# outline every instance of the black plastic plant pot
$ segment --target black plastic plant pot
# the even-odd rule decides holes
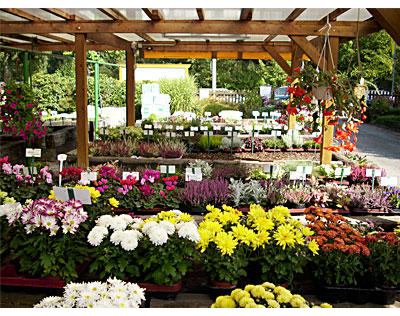
[[[393,305],[396,300],[397,294],[399,293],[399,289],[397,288],[378,287],[377,289],[376,287],[376,295],[374,295],[374,303],[384,305]]]
[[[206,212],[206,209],[203,207],[192,207],[190,211],[190,214],[196,215],[200,215]]]

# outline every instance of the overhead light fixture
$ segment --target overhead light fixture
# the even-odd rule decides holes
[[[246,34],[217,34],[189,33],[164,33],[163,36],[165,38],[195,38],[216,39],[246,39],[250,38],[250,36]]]

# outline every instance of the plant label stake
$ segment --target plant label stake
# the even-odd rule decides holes
[[[262,112],[263,120],[265,125],[266,119],[267,115],[268,117],[268,112]]]
[[[75,189],[60,187],[53,186],[53,190],[56,200],[59,200],[63,202],[67,201],[71,199],[74,199],[82,202],[82,204],[90,205],[91,203],[90,191],[87,189]]]
[[[129,177],[127,176],[131,176],[131,178],[136,179],[138,182],[139,178],[139,172],[123,172],[123,180],[125,180]]]
[[[221,131],[221,126],[214,125],[213,128],[214,131]]]
[[[272,137],[273,135],[274,137],[274,153],[272,154],[275,154],[276,148],[276,146],[277,136],[281,136],[281,131],[273,130],[271,132]]]
[[[264,172],[269,173],[270,177],[270,179],[275,178],[276,178],[276,173],[275,175],[273,174],[279,171],[279,166],[277,165],[264,165]]]
[[[397,177],[393,176],[395,177],[381,177],[381,186],[392,187],[396,187],[398,182],[397,179]]]
[[[26,155],[28,167],[30,171],[30,174],[33,175],[33,167],[35,159],[35,157],[41,158],[41,149],[26,148]]]
[[[343,179],[344,177],[349,176],[351,171],[350,167],[345,167],[347,168],[336,168],[335,171],[335,177],[340,177],[340,185],[342,185]]]
[[[61,184],[62,178],[61,173],[63,169],[63,162],[66,161],[67,157],[67,155],[65,154],[59,154],[57,157],[57,158],[60,162],[59,173],[59,185],[61,188]]]
[[[381,169],[366,169],[366,177],[372,177],[372,189],[374,189],[374,182],[375,177],[381,177]]]
[[[204,112],[204,114],[207,118],[208,121],[210,116],[211,116],[211,112]]]
[[[252,111],[253,117],[254,115],[256,122],[258,118],[259,115],[260,117],[260,112],[258,111]]]
[[[310,176],[312,173],[312,166],[297,166],[296,171],[298,174],[302,174],[304,175],[303,180],[303,185],[305,181],[308,173]]]
[[[201,181],[202,179],[202,175],[201,168],[197,168],[198,167],[194,168],[186,168],[185,181]]]
[[[315,138],[319,137],[320,133],[316,132],[313,132],[312,134],[313,138]],[[317,145],[317,144],[318,143],[314,142],[315,143],[314,148],[314,155],[316,153]]]
[[[175,173],[175,165],[161,165],[160,168],[161,173],[163,173],[167,175],[167,179],[168,178],[170,173],[173,174]]]

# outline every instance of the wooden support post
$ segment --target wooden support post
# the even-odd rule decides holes
[[[135,58],[135,54],[136,50],[132,49],[131,47],[127,47],[126,52],[126,126],[135,126],[135,66],[136,68],[135,62],[136,62]]]
[[[302,57],[302,56],[304,52],[297,44],[293,43],[292,52],[291,68],[291,72],[292,76],[294,73],[294,69],[300,67],[301,67]],[[290,130],[294,130],[295,128],[296,119],[296,115],[289,115],[288,128]]]
[[[328,124],[330,117],[323,115],[322,126],[322,130],[323,136],[322,141],[320,161],[321,164],[331,164],[332,158],[332,151],[329,151],[323,148],[332,146],[333,142],[334,130],[334,126]],[[337,67],[338,60],[339,38],[337,37],[329,37],[332,54],[332,58],[330,55],[329,49],[327,49],[327,56],[328,70],[332,70]],[[332,101],[326,101],[325,107],[328,108],[332,103]],[[332,59],[333,58],[334,65],[332,65]]]
[[[87,74],[86,51],[86,38],[85,34],[75,34],[75,59],[76,93],[76,112],[77,116],[76,120],[77,138],[77,163],[78,167],[85,168],[89,167],[88,146],[88,126],[87,103]]]

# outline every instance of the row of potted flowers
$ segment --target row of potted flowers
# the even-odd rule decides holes
[[[194,261],[199,260],[217,287],[229,282],[231,288],[241,279],[258,280],[269,280],[278,284],[292,284],[295,276],[302,273],[307,264],[312,266],[312,272],[317,281],[326,286],[383,286],[394,287],[399,284],[400,276],[397,267],[400,263],[400,231],[386,233],[377,231],[368,226],[353,225],[341,216],[315,208],[308,209],[305,224],[291,217],[289,209],[281,206],[267,210],[253,203],[247,215],[225,204],[221,209],[209,205],[204,220],[197,224],[190,215],[177,210],[159,213],[146,219],[129,215],[110,215],[111,205],[102,205],[98,202],[83,207],[79,201],[71,200],[63,203],[52,199],[43,198],[28,203],[23,206],[17,203],[6,204],[1,207],[2,243],[2,268],[6,263],[13,264],[17,273],[24,273],[33,276],[58,276],[67,281],[79,279],[78,266],[85,262],[89,267],[89,275],[96,280],[105,280],[109,277],[172,286],[179,283]]]
[[[189,165],[201,168],[203,177],[201,181],[184,181],[184,174],[180,173],[172,176],[163,176],[159,170],[139,169],[139,180],[130,176],[123,180],[121,169],[113,165],[100,165],[90,169],[98,173],[98,180],[90,182],[91,190],[100,195],[100,203],[106,203],[110,199],[116,199],[114,206],[116,212],[153,212],[161,208],[183,208],[192,213],[203,213],[208,204],[220,206],[226,204],[245,210],[251,203],[255,203],[270,207],[277,205],[284,205],[291,208],[295,212],[302,212],[307,206],[316,206],[339,210],[345,213],[351,211],[358,214],[363,214],[369,212],[382,213],[395,212],[399,207],[400,201],[397,189],[355,184],[349,187],[331,183],[320,184],[318,180],[313,178],[306,183],[290,181],[287,175],[278,174],[278,179],[269,179],[270,175],[262,171],[255,170],[251,172],[248,179],[233,179],[239,177],[245,177],[247,170],[242,167],[231,167],[213,168],[205,162],[198,162]],[[25,177],[22,173],[23,165],[12,165],[3,159],[0,163],[1,167],[0,180],[2,191],[11,192],[16,201],[24,203],[27,198],[34,199],[45,196],[53,196],[52,190],[54,174],[46,167],[41,169],[35,180],[28,173]],[[83,169],[73,167],[62,170],[63,184],[68,187],[89,183],[82,183],[81,176]]]

